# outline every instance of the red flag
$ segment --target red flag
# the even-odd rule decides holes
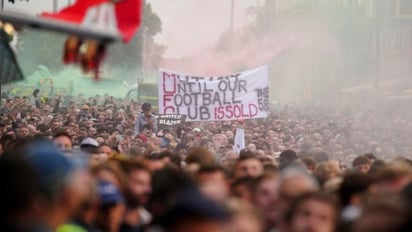
[[[137,30],[141,22],[142,12],[142,0],[77,0],[74,4],[64,9],[57,13],[43,13],[42,16],[81,25],[95,28],[99,28],[106,31],[116,29],[118,33],[120,33],[125,42],[129,42],[132,38]]]

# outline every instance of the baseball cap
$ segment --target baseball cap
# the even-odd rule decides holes
[[[98,142],[94,139],[90,137],[88,137],[83,140],[82,141],[80,145],[81,147],[86,146],[92,146],[97,147],[99,146]]]
[[[42,190],[47,194],[53,194],[54,190],[58,186],[63,185],[66,178],[70,173],[75,170],[76,166],[71,160],[64,156],[62,152],[56,148],[54,144],[48,141],[35,141],[28,145],[26,152],[27,158],[36,172],[37,172],[37,183]]]
[[[170,227],[183,220],[190,219],[202,219],[218,221],[224,221],[230,218],[230,213],[224,208],[220,206],[197,191],[193,190],[183,190],[178,196],[174,204],[170,209],[161,219],[161,224],[165,227]]]
[[[95,139],[88,137],[89,138],[85,138],[80,144],[80,149],[84,152],[91,154],[95,154],[98,153],[98,148],[99,144]]]
[[[103,206],[114,204],[118,203],[123,202],[124,199],[119,190],[116,186],[109,182],[105,181],[99,181],[98,184],[98,192],[100,204]]]

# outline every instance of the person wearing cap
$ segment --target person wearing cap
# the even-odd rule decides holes
[[[23,144],[15,149],[4,155],[0,161],[0,179],[6,188],[1,188],[0,193],[0,231],[53,231],[58,227],[72,218],[77,211],[81,208],[82,203],[88,196],[91,190],[92,182],[91,177],[84,167],[64,156],[55,146],[52,142],[45,140],[39,140]]]
[[[97,228],[101,230],[101,231],[114,232],[120,231],[120,226],[122,222],[125,209],[124,199],[121,193],[117,187],[111,183],[106,181],[99,181],[98,185],[98,189],[99,201],[100,208],[97,215],[96,224]]]
[[[194,231],[201,232],[220,232],[227,231],[227,224],[229,221],[231,216],[229,211],[200,193],[192,190],[184,190],[179,194],[178,194],[171,207],[166,212],[161,219],[160,224],[163,228],[165,232],[190,232]]]
[[[87,137],[89,138],[85,138],[80,144],[80,147],[82,151],[86,152],[90,153],[88,152],[93,152],[95,147],[96,149],[99,145],[98,142],[94,139],[90,137]]]
[[[105,161],[108,158],[106,154],[104,153],[100,153],[99,150],[99,144],[95,139],[88,137],[89,138],[85,138],[80,144],[80,150],[90,156],[90,157],[92,161],[96,161],[98,163]]]
[[[142,110],[143,111],[139,114],[135,123],[135,129],[134,134],[137,135],[143,132],[143,126],[146,125],[150,125],[152,129],[152,130],[155,134],[157,131],[157,121],[155,115],[153,115],[151,111],[152,109],[152,107],[150,103],[143,103],[141,108]]]

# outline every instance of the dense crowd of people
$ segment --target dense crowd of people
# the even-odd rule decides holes
[[[174,127],[161,127],[157,124],[155,111],[150,104],[116,99],[107,95],[87,98],[81,95],[76,97],[62,96],[39,98],[37,93],[29,97],[15,97],[7,100],[1,105],[0,136],[0,183],[4,184],[0,191],[0,231],[107,231],[111,232],[158,231],[182,232],[205,231],[267,232],[342,231],[412,231],[412,143],[409,135],[412,130],[412,124],[407,116],[391,112],[379,115],[372,112],[341,112],[318,105],[273,107],[269,118],[231,121],[189,122]],[[239,153],[233,146],[237,128],[244,128],[246,145]]]

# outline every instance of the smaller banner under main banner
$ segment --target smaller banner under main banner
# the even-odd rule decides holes
[[[268,117],[269,109],[269,95],[268,74],[267,65],[259,68],[243,72],[225,76],[212,77],[204,76],[193,76],[162,69],[159,72],[159,114],[171,114],[186,115],[186,121],[207,121],[247,119]]]
[[[161,114],[162,115],[157,115],[157,121],[158,125],[157,126],[158,130],[170,129],[170,128],[182,126],[184,123],[186,119],[186,116],[184,115],[172,114],[165,115]]]

